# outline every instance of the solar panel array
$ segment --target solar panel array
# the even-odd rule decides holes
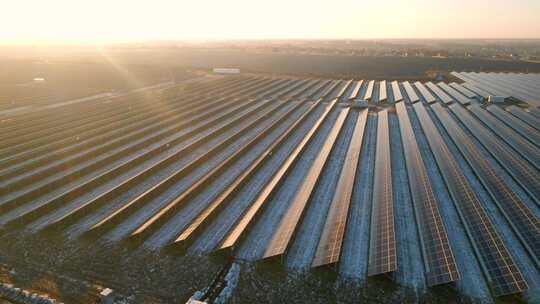
[[[385,80],[379,82],[379,102],[383,102],[387,100],[387,85]]]
[[[540,131],[540,118],[535,116],[532,114],[516,106],[510,106],[506,108],[506,110],[523,121],[527,123],[532,127],[539,131]]]
[[[167,200],[167,204],[153,212],[149,212],[144,223],[132,232],[130,238],[146,238],[150,234],[156,231],[175,215],[184,204],[195,197],[207,186],[215,179],[225,172],[227,168],[233,165],[243,155],[249,151],[263,139],[267,135],[275,129],[279,124],[300,107],[300,103],[289,109],[282,117],[264,129],[254,138],[243,145],[234,153],[223,161],[222,163],[215,167],[188,188],[180,195]],[[251,126],[245,126],[249,128],[256,124],[256,122]],[[152,191],[156,191],[155,187]]]
[[[469,98],[474,98],[478,95],[467,88],[457,83],[453,82],[449,84],[451,85],[450,86],[458,91],[462,94]]]
[[[513,130],[501,123],[484,109],[476,104],[468,108],[474,115],[505,142],[521,155],[524,158],[530,162],[536,169],[540,170],[540,151],[532,144],[523,138]],[[460,109],[456,107],[455,109]]]
[[[319,86],[318,86],[311,92],[309,94],[306,98],[313,99],[317,99],[321,98],[326,94],[327,94],[329,87],[330,89],[333,85],[334,81],[330,80],[326,80],[326,81],[321,82]]]
[[[459,275],[452,251],[450,246],[446,232],[429,179],[425,166],[423,162],[407,112],[404,102],[402,102],[396,104],[396,109],[398,117],[410,187],[423,250],[426,275],[426,279],[429,286],[447,283],[458,279]]]
[[[327,137],[321,149],[304,180],[297,192],[285,214],[281,220],[266,248],[263,258],[271,258],[283,255],[289,246],[299,223],[327,161],[329,156],[340,133],[350,108],[346,108],[341,111],[330,133]]]
[[[387,110],[381,110],[378,115],[377,139],[375,169],[373,189],[370,242],[369,252],[368,275],[372,276],[395,271],[397,266],[397,259],[394,220],[394,214],[391,163],[388,122],[388,114]]]
[[[418,102],[414,107],[438,166],[461,217],[467,228],[468,235],[476,250],[493,292],[497,296],[522,292],[528,288],[527,284],[491,220],[484,209],[481,202],[462,172],[442,138],[423,105]],[[438,114],[442,123],[453,136],[457,139],[459,144],[463,144],[464,134],[451,119],[439,103],[432,106]]]
[[[472,148],[473,144],[464,145],[462,142],[461,145],[457,145],[460,149],[477,175],[491,195],[493,199],[497,204],[519,236],[535,261],[540,267],[540,222],[523,201],[519,197],[504,181],[478,151]],[[505,159],[503,164],[514,166],[508,161],[512,161],[512,154],[507,151],[503,145],[499,143],[476,121],[458,105],[453,105],[450,108],[456,116],[469,130],[494,156],[499,157],[505,155],[509,159]],[[515,165],[520,167],[525,170],[529,169],[515,160]],[[534,179],[538,179],[538,175],[528,175]],[[519,180],[523,183],[529,182],[526,180]]]
[[[63,204],[65,200],[82,195],[93,189],[121,172],[125,172],[145,159],[143,158],[134,158],[116,165],[116,167],[109,169],[99,176],[88,180],[84,183],[78,183],[70,192],[61,192],[54,196],[38,200],[34,204],[30,204],[22,208],[18,209],[18,217],[14,219],[15,223],[31,220],[40,214],[46,209],[52,209]],[[27,199],[31,196],[35,196],[41,194],[47,194],[44,189],[48,188],[51,184],[41,184],[37,183],[39,187],[30,189],[25,192],[10,196],[5,200],[0,203],[1,209],[6,210],[16,208],[20,201]],[[159,161],[154,167],[144,170],[124,181],[109,191],[111,192],[121,192],[125,190],[125,184],[130,182],[152,174],[157,170],[169,165],[177,159],[178,154],[173,154]],[[100,226],[104,223],[109,224],[114,224],[118,213],[124,213],[125,210],[129,211],[133,210],[130,205],[139,201],[135,199],[125,205],[125,207],[116,211],[109,217],[97,224],[95,224]],[[269,100],[261,103],[255,108],[251,109],[251,113],[259,112],[266,116],[278,108],[269,111],[264,108],[271,104]],[[184,147],[181,152],[187,152],[191,149],[204,143],[209,137],[203,137]],[[231,121],[221,129],[213,131],[210,135],[216,135],[229,129],[234,123],[238,123],[241,118],[236,118]],[[163,147],[145,152],[145,156],[159,152]],[[168,185],[169,178],[165,178],[159,182]],[[72,177],[68,175],[63,177],[64,180]],[[110,195],[108,191],[104,191],[103,195]],[[90,166],[96,166],[100,163],[94,163]],[[232,139],[239,135],[231,135]],[[91,201],[97,199],[97,197],[92,197]],[[219,150],[219,147],[215,147],[215,151]],[[20,180],[14,183],[20,183]]]
[[[427,82],[425,85],[435,93],[440,99],[443,103],[448,104],[454,101],[453,100],[453,99],[436,85],[431,82]]]
[[[297,126],[303,122],[309,115],[313,113],[316,108],[322,101],[321,99],[317,102],[312,104],[305,113],[302,114],[297,121],[288,128],[267,148],[265,152],[258,157],[236,180],[225,189],[203,210],[177,235],[172,244],[176,247],[184,248],[192,242],[196,235],[208,225],[211,218],[215,216],[219,209],[223,207],[224,204],[235,196],[239,190],[271,156],[277,151],[284,141],[288,139],[295,130]]]
[[[540,110],[530,105],[540,89],[540,75],[461,73],[465,83],[434,83],[385,82],[287,77],[234,76],[193,81],[186,85],[173,84],[171,89],[157,90],[63,106],[58,104],[14,114],[0,113],[0,226],[0,243],[20,230],[52,232],[35,236],[45,243],[51,234],[65,234],[68,240],[84,236],[98,244],[114,242],[151,249],[183,249],[169,252],[190,255],[214,252],[229,254],[228,260],[255,260],[283,256],[287,266],[306,268],[340,264],[337,273],[362,277],[380,275],[417,284],[424,278],[428,286],[455,282],[460,276],[468,278],[454,287],[471,292],[489,286],[493,297],[524,292],[526,301],[540,295],[536,282],[540,282],[540,224],[538,216],[540,205]],[[498,94],[527,99],[529,106],[514,99],[493,106],[482,98]],[[351,99],[369,98],[368,107]],[[472,280],[480,280],[473,286],[464,286]],[[325,193],[314,200],[313,193]],[[424,265],[411,270],[416,263]]]
[[[483,97],[483,98],[487,98],[491,95],[492,95],[491,93],[475,86],[469,83],[463,83],[462,86],[470,90]]]
[[[470,100],[466,97],[460,93],[455,89],[447,84],[443,82],[439,82],[438,85],[441,88],[453,98],[463,105],[467,105],[470,104]]]
[[[491,93],[488,95],[494,95],[506,97],[510,97],[511,95],[506,91],[501,90],[501,87],[490,82],[486,82],[486,81],[477,77],[476,75],[468,74],[465,76],[461,73],[453,73],[453,75],[463,80],[467,83],[468,83]]]
[[[485,107],[489,112],[511,128],[519,134],[525,139],[536,145],[538,147],[540,147],[540,133],[534,128],[500,108],[500,107],[493,105]]]
[[[452,72],[452,75],[460,79],[481,89],[489,92],[493,95],[508,97],[513,97],[528,103],[534,107],[540,107],[540,87],[537,85],[540,78],[537,74],[500,73],[464,73]]]
[[[404,81],[402,84],[405,89],[408,96],[410,102],[413,103],[414,103],[420,100],[418,96],[413,88],[408,81]]]
[[[540,177],[535,172],[534,168],[531,168],[528,163],[517,156],[510,148],[495,137],[493,133],[489,133],[480,123],[472,118],[469,113],[458,107],[451,107],[452,111],[466,124],[473,134],[497,161],[499,161],[500,165],[505,168],[510,175],[514,177],[517,182],[523,186],[524,190],[528,192],[536,203],[539,204],[540,184]],[[481,115],[486,114],[482,108],[471,108],[473,113]],[[496,132],[501,129],[491,129]]]
[[[316,97],[319,98],[328,98],[333,97],[329,95],[336,89],[336,88],[340,86],[341,82],[342,81],[333,81],[330,86],[326,87],[319,96]]]
[[[309,90],[317,85],[317,81],[316,81],[312,79],[307,79],[303,84],[299,86],[295,89],[288,92],[283,96],[284,98],[299,99],[302,94]]]
[[[362,87],[363,81],[364,80],[359,80],[361,81],[357,81],[352,92],[350,96],[350,99],[355,99],[359,98],[359,95]]]
[[[334,100],[331,104],[327,105],[326,109],[317,121],[302,140],[289,155],[287,158],[274,174],[271,180],[267,182],[265,186],[260,192],[256,198],[244,212],[241,218],[228,230],[227,234],[223,237],[218,246],[217,249],[222,251],[234,249],[243,239],[249,226],[253,224],[254,220],[258,215],[265,204],[290,171],[292,167],[298,160],[302,152],[312,139],[322,124],[326,119],[331,110],[335,107],[337,100]]]
[[[532,107],[527,110],[538,118],[540,118],[540,108],[536,108]]]
[[[328,213],[320,240],[312,263],[312,267],[317,267],[325,265],[330,265],[338,262],[340,255],[347,222],[356,173],[364,136],[364,132],[367,120],[368,110],[363,110],[358,116],[355,127],[347,153]]]
[[[323,80],[318,80],[315,85],[310,88],[304,92],[298,97],[301,98],[309,98],[311,97],[318,91],[327,84],[327,81]]]
[[[401,91],[399,87],[399,83],[396,81],[391,82],[392,90],[394,98],[394,102],[398,102],[404,99],[403,98]]]
[[[271,94],[271,97],[276,98],[284,98],[284,97],[289,95],[289,94],[293,93],[307,83],[311,82],[310,81],[306,79],[307,80],[300,80],[296,81],[291,84],[289,84],[287,88],[283,88],[278,92]]]
[[[375,81],[373,80],[371,81],[369,81],[364,97],[365,100],[371,100],[373,95]]]
[[[425,101],[429,103],[432,103],[436,101],[436,99],[427,89],[421,82],[418,81],[414,83],[414,84],[424,98]]]
[[[349,80],[342,86],[339,92],[336,97],[341,99],[342,98],[346,98],[345,94],[351,85],[352,85],[353,81],[354,80]]]

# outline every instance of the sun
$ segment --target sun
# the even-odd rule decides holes
[[[53,0],[49,1],[20,0],[3,2],[0,14],[0,42],[14,41],[39,43],[51,41],[72,42],[96,42],[154,40],[217,39],[245,39],[294,38],[305,39],[328,38],[350,38],[354,39],[375,38],[485,38],[493,37],[538,38],[540,26],[536,16],[540,10],[540,1],[518,0],[511,5],[503,1],[490,1],[487,9],[485,1],[447,0],[436,1],[420,0],[403,1],[393,0],[369,1],[339,0],[333,1],[311,0],[295,0],[252,1],[244,0],[214,1],[174,1],[170,0],[136,1],[117,0],[112,1]]]

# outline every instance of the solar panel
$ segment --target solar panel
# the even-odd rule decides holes
[[[266,90],[265,89],[264,94],[260,95],[263,97],[269,97],[277,92],[283,88],[289,85],[292,81],[291,79],[286,79],[282,80],[275,81],[275,83],[270,87]]]
[[[334,108],[337,103],[337,99],[334,99],[326,108],[322,114],[313,126],[303,138],[302,140],[289,155],[282,165],[278,169],[270,181],[268,181],[257,197],[244,212],[241,219],[230,229],[216,250],[231,250],[238,244],[239,244],[245,235],[247,229],[254,221],[265,204],[280,184],[281,184],[296,162],[301,154],[317,132],[322,124],[326,119],[331,110]]]
[[[334,91],[337,86],[340,85],[341,81],[333,81],[330,86],[326,87],[323,91],[319,97],[327,99],[327,98],[331,98],[330,94]]]
[[[384,80],[379,82],[379,102],[383,102],[387,100],[387,88],[386,81]]]
[[[312,267],[316,267],[333,264],[338,262],[340,256],[347,220],[352,192],[359,158],[362,147],[363,137],[367,118],[368,110],[363,110],[358,116],[352,137],[333,198],[330,207],[323,230],[312,265]]]
[[[531,127],[527,124],[499,107],[494,105],[491,105],[485,108],[492,114],[511,128],[519,134],[525,139],[536,145],[538,147],[540,147],[540,134],[535,128]]]
[[[512,79],[512,83],[518,85],[525,91],[530,95],[539,96],[540,94],[540,79],[534,80],[516,79]],[[534,100],[538,101],[538,97]]]
[[[285,79],[281,80],[272,79],[264,78],[266,79],[254,80],[248,81],[235,86],[237,90],[230,94],[234,95],[238,95],[239,92],[244,94],[247,92],[254,93],[250,89],[264,87],[268,90],[280,84],[286,83],[289,80]],[[215,93],[221,95],[226,94],[231,90],[228,88],[224,88],[223,90]],[[242,88],[239,91],[238,88]]]
[[[470,100],[466,97],[453,88],[451,87],[447,84],[443,82],[439,82],[438,85],[441,88],[448,93],[452,97],[456,100],[463,105],[467,105],[470,104]]]
[[[467,141],[467,146],[458,142],[456,144],[473,169],[503,213],[517,233],[537,265],[540,266],[540,223],[538,219],[521,199],[511,189],[497,173],[486,159],[474,148],[474,144]],[[461,106],[453,105],[450,108],[458,118],[485,147],[498,160],[507,162],[502,166],[522,166],[518,161],[513,163],[511,152],[507,150],[504,146],[496,142],[492,135],[475,120],[463,109],[460,110]],[[538,180],[536,174],[530,177]],[[521,182],[527,182],[525,179]]]
[[[518,81],[522,83],[525,86],[531,89],[536,90],[537,93],[540,93],[540,77],[536,76],[539,74],[532,74],[510,73],[502,73],[499,75],[503,75],[507,77],[512,79],[514,81]]]
[[[462,73],[454,71],[450,73],[451,75],[462,80],[465,80],[462,78],[462,76],[463,78]]]
[[[403,145],[410,190],[414,206],[415,215],[418,226],[424,259],[427,283],[430,286],[452,282],[458,279],[459,275],[444,226],[437,206],[437,202],[432,189],[425,166],[423,162],[407,112],[404,102],[396,103],[396,108]]]
[[[466,232],[471,242],[475,244],[473,248],[480,259],[481,264],[490,286],[496,296],[518,293],[528,288],[527,284],[497,231],[495,226],[484,209],[477,195],[463,174],[460,168],[422,104],[418,103],[414,107],[418,117],[443,178],[451,195],[452,199],[458,210],[458,214],[467,228]],[[452,120],[447,113],[441,113],[441,121],[454,136],[463,145],[464,134]],[[437,103],[437,111],[443,112],[441,105]]]
[[[484,90],[477,87],[472,84],[468,83],[463,83],[462,86],[476,93],[484,98],[488,98],[490,95],[494,95]]]
[[[502,92],[507,93],[508,96],[511,96],[527,102],[533,102],[538,101],[538,97],[533,93],[526,89],[519,89],[520,82],[517,82],[517,85],[512,83],[508,82],[506,78],[495,77],[489,73],[483,73],[476,76],[481,78],[485,81],[486,85],[490,85],[495,87]]]
[[[539,170],[540,170],[540,150],[530,143],[522,138],[514,131],[500,123],[496,118],[492,116],[481,107],[477,105],[473,105],[468,108],[472,113],[490,129],[504,141]]]
[[[368,84],[364,97],[365,100],[371,100],[374,88],[374,80],[371,80]]]
[[[66,202],[66,198],[70,195],[75,195],[74,193],[80,193],[96,187],[100,180],[108,180],[113,176],[117,176],[118,172],[123,172],[134,166],[134,162],[140,162],[169,148],[166,144],[162,146],[157,146],[147,151],[140,157],[131,157],[102,173],[102,174],[91,179],[86,183],[79,183],[68,191],[54,198],[46,204],[50,206],[54,204],[54,201],[61,202]],[[71,210],[82,210],[75,213],[77,216],[83,213],[87,213],[87,207],[93,207],[102,205],[117,196],[118,193],[122,193],[129,185],[133,185],[134,181],[139,180],[141,175],[148,176],[160,168],[162,168],[176,159],[174,155],[159,162],[152,167],[150,167],[122,182],[111,189],[100,194],[92,197],[84,202],[81,202],[77,208]],[[218,107],[217,111],[225,109],[229,106],[236,104],[231,111],[227,110],[223,116],[213,121],[224,121],[234,115],[239,113],[260,102],[255,99],[246,103],[239,102],[225,103],[225,107]],[[202,125],[192,129],[193,134],[189,132],[168,141],[171,146],[187,139],[206,127]],[[183,126],[188,126],[199,118],[204,116],[199,115],[195,115],[195,120],[188,120],[179,125],[174,125],[163,130],[162,134],[173,133]],[[184,152],[203,141],[197,141],[185,147]],[[129,147],[128,149],[140,149],[141,145],[137,144]],[[260,109],[254,109],[255,112]],[[223,127],[227,129],[227,125]],[[125,149],[122,151],[130,151]],[[92,166],[96,165],[93,162]]]
[[[493,73],[488,73],[490,82],[499,83],[510,89],[512,91],[525,97],[531,98],[534,100],[540,92],[540,90],[535,89],[530,87],[524,83],[524,81],[514,79],[511,77],[499,74]]]
[[[404,99],[403,98],[401,91],[399,87],[399,83],[396,81],[391,82],[392,90],[394,98],[394,102],[398,102]]]
[[[316,85],[312,87],[308,90],[300,95],[299,97],[302,98],[308,98],[312,96],[326,84],[327,82],[322,80],[318,80],[316,83]]]
[[[535,107],[532,107],[528,108],[528,111],[535,116],[539,118],[540,118],[540,108]]]
[[[306,90],[310,87],[314,85],[314,84],[311,79],[306,79],[302,81],[297,85],[287,90],[282,93],[282,96],[287,97],[293,97]]]
[[[336,97],[341,99],[345,97],[344,95],[348,89],[352,82],[352,80],[349,80],[343,85]]]
[[[449,85],[458,91],[462,94],[469,98],[475,98],[477,95],[473,92],[465,87],[457,83],[453,82]]]
[[[488,91],[492,93],[491,95],[496,94],[494,95],[508,97],[512,95],[507,91],[501,89],[501,87],[494,85],[494,84],[479,77],[474,73],[461,73],[463,76],[462,80],[471,83],[475,86]]]
[[[331,85],[332,81],[333,80],[326,80],[328,81],[324,81],[319,85],[321,86],[316,87],[316,89],[311,92],[310,93],[307,97],[308,98],[314,99],[318,99],[324,96],[324,94],[326,91],[328,86]]]
[[[359,98],[360,91],[363,83],[363,80],[359,80],[361,81],[357,81],[353,90],[349,98],[350,99],[355,99]]]
[[[387,109],[379,112],[378,117],[377,138],[375,168],[372,205],[369,255],[368,274],[370,276],[396,271],[397,262],[394,219],[393,202],[392,181],[391,162],[388,125],[388,116]]]
[[[411,103],[414,103],[420,100],[413,88],[408,81],[404,81],[406,82],[403,82],[403,86],[405,89]]]
[[[431,103],[435,102],[437,100],[421,82],[418,81],[414,83],[414,84],[424,98],[426,102]]]
[[[427,82],[425,85],[430,89],[440,98],[443,103],[448,104],[454,101],[453,100],[448,94],[447,94],[443,91],[436,85],[431,82]]]
[[[264,102],[270,104],[276,104],[275,108],[263,112],[264,114],[260,116],[255,120],[248,123],[243,128],[224,138],[211,148],[183,165],[162,178],[158,183],[154,184],[136,197],[129,200],[122,205],[107,212],[104,218],[90,228],[90,233],[97,233],[109,228],[123,219],[133,214],[143,206],[155,201],[156,197],[171,188],[175,181],[179,180],[198,166],[214,153],[221,150],[229,145],[243,135],[243,132],[260,124],[271,115],[279,110],[280,104],[269,100]],[[184,151],[171,155],[167,158],[160,160],[157,166],[152,167],[152,171],[147,171],[136,176],[139,180],[161,167],[164,167],[176,160],[178,156],[203,143],[209,139],[204,137],[192,143],[194,146],[187,146]],[[240,117],[236,120],[245,122],[245,119]],[[153,216],[151,211],[144,216]],[[261,107],[254,110],[254,112],[261,111]],[[123,165],[130,167],[130,163]],[[147,218],[142,219],[147,221]]]
[[[242,173],[239,177],[235,179],[233,183],[228,186],[203,210],[199,213],[175,239],[172,245],[185,248],[194,238],[197,233],[201,231],[204,227],[225,203],[231,200],[235,196],[237,192],[270,157],[278,150],[285,140],[287,140],[297,127],[299,125],[311,114],[322,101],[321,99],[313,104],[290,126],[246,169]]]
[[[525,101],[538,101],[538,96],[534,93],[527,89],[521,88],[521,82],[515,82],[510,81],[505,77],[497,76],[497,74],[491,73],[477,73],[470,76],[482,80],[487,85],[493,86],[502,92],[506,93],[510,96],[512,96]]]
[[[336,141],[341,131],[350,109],[345,107],[340,113],[332,129],[326,139],[314,162],[296,193],[289,207],[280,222],[269,243],[262,258],[267,259],[282,256],[290,245],[295,232],[312,194],[316,186]]]
[[[72,188],[63,191],[43,200],[39,200],[34,204],[24,206],[24,208],[18,209],[18,213],[17,221],[22,222],[33,218],[46,210],[51,210],[59,207],[69,200],[79,197],[85,193],[109,180],[113,177],[127,171],[139,162],[143,161],[146,158],[137,158],[132,157],[121,162],[101,173],[82,183],[75,184]],[[176,154],[169,155],[152,166],[121,182],[102,194],[118,191],[122,192],[126,190],[126,186],[130,181],[140,179],[141,177],[161,169],[176,160],[178,156],[183,154],[187,151],[202,144],[208,140],[209,136],[199,138],[186,146]],[[12,196],[11,199],[0,201],[0,209],[6,212],[6,208],[10,209],[29,196],[35,196],[36,191],[43,192],[47,184],[42,184],[41,188],[35,188],[17,197]],[[266,112],[263,116],[269,115],[273,112],[279,110],[279,105],[267,99],[261,103],[254,100],[245,105],[253,103],[258,104],[255,108],[249,108],[249,113],[255,113],[264,109],[269,105],[277,106],[270,112]],[[212,134],[220,134],[237,123],[244,120],[239,116],[220,129],[214,130]],[[160,146],[145,152],[147,157],[159,153],[161,150]],[[185,133],[183,138],[189,138],[194,134]],[[73,179],[75,173],[62,178]],[[12,220],[7,217],[2,220]],[[197,128],[192,130],[196,134]],[[122,215],[127,213],[121,211]]]
[[[472,133],[484,146],[510,175],[523,187],[525,191],[529,193],[532,199],[538,204],[540,204],[539,200],[540,190],[540,178],[530,166],[524,161],[516,156],[512,149],[502,143],[492,134],[487,130],[477,121],[472,118],[468,112],[461,108],[455,107],[457,108],[451,108],[461,120],[466,121],[468,125],[476,129]],[[471,110],[476,111],[476,107]],[[494,119],[492,116],[490,119]]]
[[[511,75],[512,78],[516,80],[521,81],[527,84],[528,86],[537,90],[540,90],[540,78],[538,74],[531,74],[513,73],[511,74],[507,73],[503,74],[506,75]]]
[[[313,80],[308,80],[308,81],[305,86],[298,89],[294,92],[291,92],[290,95],[291,98],[300,98],[307,92],[314,87],[319,83],[319,81]]]
[[[165,201],[161,208],[149,213],[145,216],[145,222],[138,227],[135,231],[131,233],[130,238],[140,241],[144,240],[150,235],[156,231],[173,217],[185,203],[199,194],[216,179],[235,163],[243,155],[249,151],[270,133],[282,122],[296,110],[301,107],[302,103],[297,103],[290,107],[284,114],[267,126],[253,138],[240,146],[234,153],[226,158],[212,169],[201,177],[180,194]]]
[[[529,126],[536,128],[538,130],[540,130],[540,118],[537,117],[516,106],[510,106],[506,108],[506,110],[523,121],[529,124]]]
[[[298,91],[298,90],[303,88],[307,84],[309,84],[309,80],[307,79],[296,82],[295,84],[294,84],[277,92],[275,92],[277,93],[271,97],[275,98],[279,98],[287,96]]]

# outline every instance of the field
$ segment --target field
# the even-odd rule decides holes
[[[246,71],[255,72],[336,78],[379,79],[404,79],[411,80],[418,79],[427,80],[427,71],[434,71],[449,72],[454,70],[465,71],[522,72],[536,73],[540,72],[540,64],[515,61],[493,60],[469,58],[394,57],[330,55],[280,54],[257,53],[239,50],[231,50],[181,49],[177,51],[154,51],[162,55],[162,59],[177,63],[182,66],[209,69],[217,66],[238,67]],[[152,54],[152,50],[148,50],[141,53]],[[129,58],[128,52],[121,57]]]
[[[80,57],[72,60],[44,60],[36,58],[12,59],[4,58],[0,59],[1,68],[0,73],[0,110],[11,109],[19,107],[42,105],[90,96],[107,92],[124,92],[130,90],[174,80],[181,80],[196,76],[183,70],[139,64],[116,65],[101,58],[95,58],[91,60],[87,60]],[[36,78],[43,78],[43,82],[33,80]]]

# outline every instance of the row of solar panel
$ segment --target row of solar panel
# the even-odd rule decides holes
[[[293,201],[278,226],[264,253],[264,257],[283,256],[291,242],[313,191],[347,117],[351,110],[337,108],[335,99],[328,103],[317,121],[246,211],[222,241],[219,249],[234,249],[262,209],[269,198],[285,177],[332,111],[339,109],[340,113]],[[398,102],[396,107],[405,154],[406,165],[424,256],[428,285],[434,285],[454,281],[459,275],[441,217],[437,209],[437,200],[433,192],[416,140],[405,102]],[[478,248],[486,272],[497,295],[518,292],[526,288],[526,284],[521,278],[510,257],[485,218],[477,219],[485,214],[478,208],[478,202],[467,190],[467,184],[438,135],[431,126],[423,104],[416,102],[414,107],[424,131],[434,136],[427,136],[433,152],[441,155],[435,159],[440,165],[444,178],[455,197],[466,195],[463,201],[455,202],[462,210],[462,219],[471,230],[478,229],[471,241],[480,244],[486,248]],[[371,232],[368,274],[374,275],[395,270],[397,262],[393,218],[394,214],[393,205],[387,110],[379,111],[375,179],[375,194],[372,199]],[[449,106],[453,113],[494,156],[510,172],[532,196],[538,198],[538,178],[529,166],[537,164],[538,156],[522,135],[492,121],[497,118],[478,106],[469,106],[473,114],[483,118],[485,124],[492,132],[475,120],[470,120],[471,114],[461,105],[455,103]],[[313,265],[316,266],[338,262],[348,211],[368,110],[363,110],[358,117],[353,137],[332,203]],[[533,257],[538,259],[538,220],[491,169],[489,163],[482,163],[482,158],[473,145],[461,140],[457,146],[469,147],[460,151],[475,163],[471,167],[485,177],[482,181]],[[227,201],[241,183],[249,178],[259,165],[290,133],[314,109],[323,103],[320,98],[258,158],[241,177],[232,184],[198,215],[173,243],[183,244],[195,234],[223,202]],[[340,81],[323,81],[285,80],[274,83],[272,91],[278,89],[284,91],[275,94],[281,96],[303,92],[312,96],[328,96],[339,87]],[[167,203],[165,208],[157,211],[131,235],[141,237],[168,218],[187,196],[183,195]],[[432,108],[447,129],[456,123],[440,114],[449,112],[439,104],[434,104]],[[266,101],[261,103],[251,102],[267,113],[273,113],[280,105]],[[354,90],[362,84],[349,82],[339,90],[338,96],[345,94],[349,87]],[[535,126],[520,125],[518,121],[506,120],[509,124],[526,132]],[[508,108],[533,122],[536,118],[518,108]],[[497,108],[487,108],[498,115],[510,115]],[[225,168],[232,158],[228,158],[214,170]],[[200,180],[208,182],[216,171],[212,171]],[[282,117],[301,107],[299,103],[290,108]],[[263,134],[279,123],[281,118],[264,130]],[[250,147],[252,141],[242,146],[240,153]],[[136,199],[129,206],[141,205],[141,200]],[[521,156],[513,156],[511,148],[517,150]],[[191,188],[185,193],[195,193],[197,188]],[[246,129],[260,121],[255,119]],[[506,272],[500,272],[500,267],[507,267]],[[498,254],[492,253],[493,248],[500,250]],[[105,219],[110,221],[119,213]],[[167,185],[166,180],[157,186]],[[40,208],[29,211],[35,214]],[[489,238],[484,243],[483,235]],[[480,219],[481,226],[476,225]],[[408,84],[409,89],[415,90]]]
[[[540,86],[538,80],[540,77],[536,74],[502,73],[478,73],[452,72],[452,75],[459,78],[468,84],[483,91],[484,95],[495,95],[507,97],[514,97],[523,101],[528,102],[531,106],[538,107],[540,106]]]
[[[421,103],[416,103],[414,108],[426,133],[430,145],[462,217],[470,232],[471,241],[478,243],[476,247],[482,259],[481,263],[496,295],[519,292],[527,288],[526,284],[505,247],[478,200],[425,111]],[[415,168],[408,171],[415,210],[421,234],[428,284],[435,285],[456,280],[459,276],[437,205],[416,141],[408,116],[405,104],[401,102],[396,105],[405,152],[407,168]],[[379,113],[376,166],[371,227],[370,250],[368,274],[373,275],[394,271],[396,267],[396,254],[388,139],[387,114],[385,109]],[[347,160],[338,183],[338,189],[332,203],[312,266],[332,264],[338,261],[346,223],[350,198],[362,136],[367,110],[359,117],[355,138],[360,141],[351,144]],[[338,120],[331,135],[321,151],[319,164],[312,167],[313,174],[309,174],[297,194],[296,198],[279,225],[263,257],[282,256],[287,250],[325,161],[344,120]],[[482,170],[479,174],[493,179],[497,178],[488,163],[482,166],[483,161],[475,147],[448,115],[440,104],[434,104],[434,111],[445,127],[468,160],[474,162],[473,169]],[[522,229],[535,232],[525,236],[530,246],[535,246],[538,236],[536,224],[529,224],[524,222],[535,222],[535,217],[513,198],[513,208],[521,211],[514,218],[507,216],[517,228],[518,235],[523,235]],[[449,107],[470,130],[482,131],[482,126],[472,125],[464,117],[470,116],[462,106],[454,104]],[[512,192],[499,181],[497,188],[507,194]],[[509,200],[496,193],[493,198],[498,202]],[[486,182],[487,189],[496,189]],[[538,254],[535,250],[531,250],[534,257]]]
[[[402,86],[409,102],[414,103],[421,100],[416,90],[419,92],[423,99],[428,103],[432,103],[438,100],[446,104],[456,101],[464,105],[467,105],[477,98],[483,97],[482,92],[476,93],[466,87],[456,83],[447,84],[443,82],[436,84],[431,82],[423,83],[417,81],[412,85],[407,81],[400,83],[394,80],[390,84],[390,88],[393,98],[389,98],[389,89],[386,81],[380,81],[378,84],[374,81],[368,81],[366,86],[363,81],[354,81],[350,80],[344,85],[337,96],[344,100],[357,99],[362,99],[379,103],[391,101],[396,102],[403,100],[404,96],[401,88]],[[378,85],[377,95],[374,94]],[[346,93],[350,90],[350,93]]]
[[[414,108],[447,185],[471,240],[478,255],[483,269],[494,294],[503,295],[521,292],[527,288],[527,284],[484,208],[441,137],[422,104],[416,103]],[[440,217],[436,209],[436,200],[430,190],[429,182],[420,162],[414,162],[421,158],[414,141],[414,137],[404,104],[399,102],[396,106],[406,154],[407,166],[419,169],[409,173],[413,195],[417,211],[419,226],[424,221],[430,223],[420,229],[429,231],[421,239],[426,260],[427,278],[429,284],[434,285],[455,280],[459,276]],[[374,194],[372,204],[371,230],[368,275],[375,275],[394,271],[397,265],[393,216],[392,185],[389,176],[390,168],[387,124],[387,113],[385,109],[379,113],[376,168],[374,179]],[[525,203],[507,199],[512,191],[500,181],[492,188],[490,180],[499,178],[493,172],[489,164],[483,159],[470,139],[459,127],[440,104],[434,104],[433,110],[465,157],[482,178],[488,190],[493,190],[497,187],[507,195],[493,194],[493,199],[500,205],[504,204],[518,210],[514,219],[507,215],[512,224],[517,227],[516,234],[521,235],[520,229],[531,231],[526,240],[533,248],[540,234],[537,225],[538,219],[525,208]],[[346,215],[341,207],[341,221],[326,221],[336,224],[331,228],[326,227],[318,251],[314,266],[338,262]],[[329,235],[336,236],[334,227],[342,232],[329,241]],[[462,111],[463,107],[452,105],[453,111]],[[469,129],[481,130],[481,127],[468,125]],[[538,253],[530,249],[531,256],[535,259]],[[434,241],[443,242],[435,246],[429,243]],[[329,212],[329,218],[334,218],[334,212]],[[457,118],[466,114],[456,112]],[[418,180],[422,181],[423,187],[418,187]],[[426,218],[426,208],[430,210]],[[435,269],[430,275],[429,269]]]
[[[427,113],[424,105],[416,102],[414,109],[433,153],[468,233],[493,292],[497,296],[521,292],[527,288],[527,284],[477,196],[462,172]],[[454,281],[460,277],[437,205],[437,200],[431,188],[430,182],[416,142],[405,104],[401,101],[396,106],[405,153],[406,167],[415,169],[408,170],[409,179],[426,267],[426,278],[430,286]],[[371,226],[368,268],[368,275],[376,275],[395,271],[397,263],[390,161],[387,110],[379,111],[374,182],[374,194],[372,200]],[[471,166],[479,175],[486,188],[490,191],[498,188],[500,193],[492,194],[495,202],[499,205],[513,226],[517,227],[516,232],[520,237],[525,238],[529,247],[534,247],[540,235],[537,225],[538,221],[523,202],[516,201],[516,197],[510,198],[512,191],[501,181],[491,181],[499,178],[488,163],[483,159],[470,139],[461,129],[441,104],[433,104],[433,110]],[[348,215],[348,211],[358,157],[361,146],[362,134],[356,134],[347,155],[347,161],[344,165],[312,266],[319,266],[338,263]],[[287,233],[285,237],[273,238],[265,257],[275,256],[277,250],[279,256],[283,255],[292,237]],[[463,106],[455,104],[450,107],[460,120],[469,115]],[[299,216],[295,215],[292,221],[282,219],[289,224],[288,231],[294,230],[299,221]],[[359,132],[364,132],[366,109],[357,125]],[[483,130],[480,126],[469,125],[466,121],[461,121],[471,130]],[[305,208],[309,195],[304,192],[301,209]],[[533,249],[529,250],[534,259],[538,253]],[[506,214],[511,209],[516,210],[514,215]],[[530,232],[526,237],[524,231]]]

